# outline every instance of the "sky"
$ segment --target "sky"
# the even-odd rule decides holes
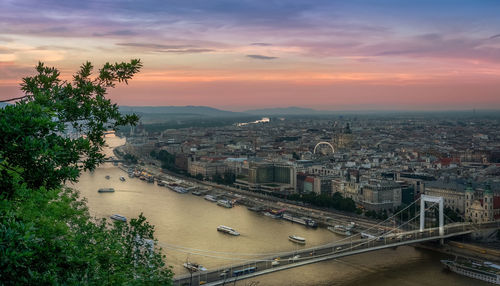
[[[106,62],[119,62],[139,58],[145,64],[140,73],[126,85],[119,85],[108,93],[111,100],[122,105],[202,105],[237,111],[260,108],[296,106],[326,110],[437,110],[500,109],[500,0],[434,0],[430,1],[372,0],[327,1],[319,0],[104,0],[93,1],[77,0],[0,0],[0,100],[21,95],[19,85],[23,77],[34,74],[34,66],[40,61],[60,69],[63,77],[69,79],[82,63],[90,60],[97,68]]]

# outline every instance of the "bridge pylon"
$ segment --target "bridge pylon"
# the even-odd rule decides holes
[[[421,200],[420,213],[420,232],[424,231],[425,223],[425,202],[428,202],[439,203],[439,235],[442,236],[444,235],[444,201],[442,197],[431,196],[427,195],[421,195],[420,200]]]

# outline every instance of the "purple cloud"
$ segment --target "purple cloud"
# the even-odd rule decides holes
[[[253,59],[266,60],[271,60],[276,59],[279,57],[268,56],[252,54],[253,55],[246,55],[246,57],[253,58]]]

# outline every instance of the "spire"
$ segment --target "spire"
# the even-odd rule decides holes
[[[485,187],[484,194],[487,195],[493,195],[493,193],[491,189],[490,183],[488,181],[485,185]]]
[[[465,190],[465,191],[469,193],[473,193],[474,191],[472,187],[472,182],[470,181],[468,181],[467,186]]]

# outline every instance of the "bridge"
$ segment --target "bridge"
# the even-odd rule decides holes
[[[197,272],[175,277],[174,285],[221,285],[274,272],[319,262],[388,248],[446,239],[469,234],[481,230],[500,229],[500,222],[494,222],[479,224],[456,222],[444,225],[445,217],[443,210],[443,199],[438,197],[423,196],[404,209],[382,222],[373,226],[360,238],[359,234],[350,236],[327,244],[302,250],[269,254],[244,258],[239,258],[235,256],[249,256],[253,254],[240,254],[234,253],[233,261],[239,261],[231,265],[207,271]],[[392,221],[403,212],[407,211],[412,205],[416,205],[420,200],[420,212],[406,221],[401,221],[397,227],[386,227],[386,223]],[[434,207],[439,206],[439,226],[425,228],[425,213]],[[205,250],[193,250],[185,247],[162,245],[166,248],[190,253],[196,255],[230,254]],[[420,223],[411,223],[420,217]],[[434,203],[426,208],[426,202]]]

